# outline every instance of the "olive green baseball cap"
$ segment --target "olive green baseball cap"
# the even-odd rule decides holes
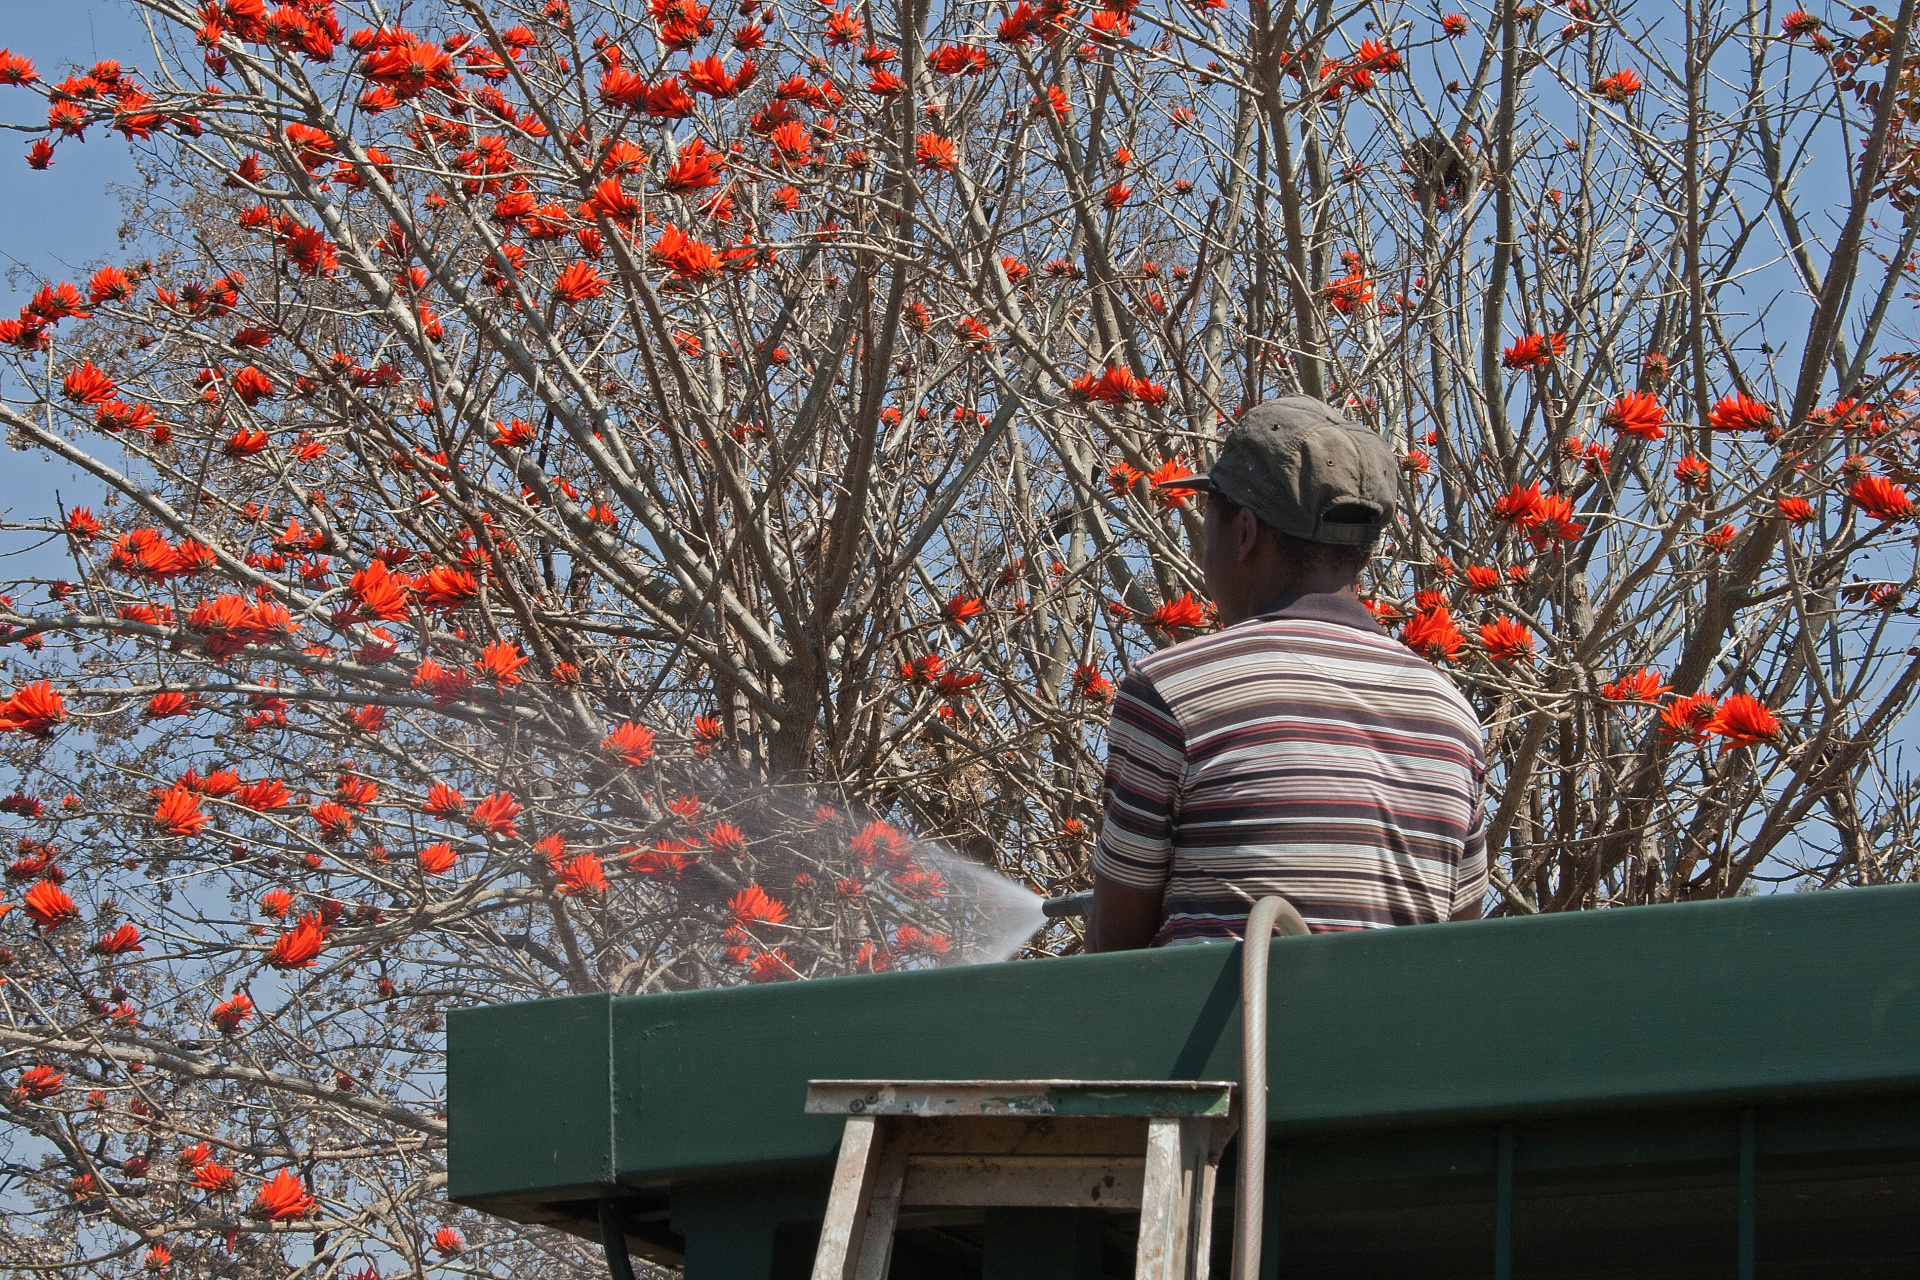
[[[1206,478],[1171,482],[1179,487],[1218,494],[1253,512],[1265,525],[1309,542],[1354,546],[1371,544],[1394,518],[1398,472],[1392,450],[1378,434],[1314,398],[1295,396],[1266,402],[1247,410],[1227,434]]]

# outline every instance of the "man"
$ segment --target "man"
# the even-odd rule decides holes
[[[1253,902],[1275,892],[1289,899],[1315,933],[1478,917],[1487,882],[1482,734],[1475,713],[1449,680],[1383,630],[1359,601],[1355,586],[1375,541],[1393,517],[1397,468],[1385,441],[1317,400],[1295,396],[1251,408],[1230,432],[1200,489],[1205,505],[1202,568],[1223,629],[1140,659],[1117,690],[1110,726],[1103,829],[1096,850],[1088,946],[1099,951],[1239,938]]]

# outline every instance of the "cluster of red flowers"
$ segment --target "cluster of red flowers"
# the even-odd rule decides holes
[[[46,679],[21,685],[10,697],[0,701],[0,733],[17,732],[40,738],[49,737],[54,729],[67,719],[67,711],[63,695]]]

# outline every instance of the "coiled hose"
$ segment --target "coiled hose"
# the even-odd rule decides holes
[[[1259,1280],[1265,1196],[1264,1189],[1267,1125],[1268,942],[1276,928],[1284,936],[1305,936],[1309,931],[1298,911],[1284,897],[1273,895],[1258,900],[1249,915],[1244,937],[1242,961],[1242,1110],[1238,1212],[1235,1216],[1232,1280]]]

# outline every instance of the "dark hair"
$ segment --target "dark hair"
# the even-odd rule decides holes
[[[1295,537],[1258,520],[1260,527],[1272,535],[1283,557],[1287,562],[1338,573],[1352,580],[1357,580],[1372,556],[1373,544],[1348,545],[1321,543]],[[1207,502],[1218,507],[1220,519],[1224,522],[1233,520],[1245,508],[1217,490],[1208,496]]]

